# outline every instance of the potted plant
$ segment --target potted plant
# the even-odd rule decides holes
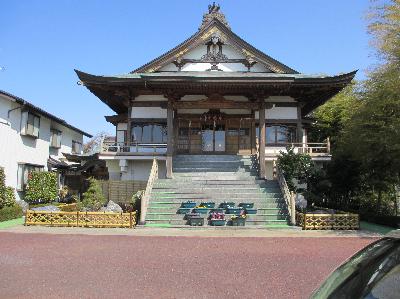
[[[201,205],[206,207],[210,209],[211,209],[215,207],[215,202],[201,202]]]
[[[201,216],[200,213],[188,213],[190,214],[186,214],[187,219],[190,226],[203,226],[204,224],[204,217]]]
[[[244,214],[240,215],[233,215],[231,218],[232,227],[233,226],[245,226],[246,217],[248,217]]]
[[[209,209],[208,207],[201,204],[200,205],[195,207],[193,210],[194,214],[195,213],[207,214],[207,213]]]
[[[219,207],[225,209],[228,207],[234,207],[235,205],[235,203],[233,202],[225,202],[225,201],[221,203],[220,202]]]
[[[243,212],[244,214],[244,209],[241,207],[232,207],[228,206],[225,211],[226,211],[226,214],[241,215]]]
[[[196,202],[192,201],[191,201],[187,200],[189,201],[183,202],[181,203],[181,207],[179,208],[187,208],[191,209],[195,207],[196,206]]]
[[[210,225],[215,226],[224,226],[226,221],[225,219],[225,215],[223,213],[213,212],[210,216]]]

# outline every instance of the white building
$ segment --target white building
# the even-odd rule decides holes
[[[36,170],[48,170],[49,157],[53,163],[59,161],[63,163],[64,158],[63,153],[82,154],[83,136],[92,137],[91,135],[69,124],[65,121],[16,96],[0,90],[0,167],[5,168],[6,181],[6,185],[15,188],[17,199],[23,199],[24,188],[29,171]]]

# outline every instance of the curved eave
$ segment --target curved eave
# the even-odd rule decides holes
[[[298,74],[263,74],[257,73],[253,74],[249,73],[225,73],[220,76],[203,74],[194,75],[182,72],[174,74],[163,75],[162,73],[144,74],[136,74],[121,76],[98,76],[89,74],[76,70],[76,72],[81,82],[94,94],[98,97],[111,108],[118,113],[125,112],[127,107],[126,100],[121,96],[116,95],[109,91],[128,87],[132,90],[178,90],[189,92],[189,90],[200,91],[205,88],[210,88],[226,87],[239,89],[243,87],[243,91],[251,92],[269,90],[276,91],[276,95],[284,92],[288,95],[296,94],[295,98],[304,103],[303,112],[305,115],[324,103],[336,94],[348,84],[352,81],[357,71],[335,76],[309,76]]]

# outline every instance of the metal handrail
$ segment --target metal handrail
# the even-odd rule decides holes
[[[141,152],[140,149],[147,148],[153,149],[153,152],[156,153],[158,149],[166,149],[168,144],[164,143],[146,143],[132,142],[128,143],[124,142],[113,142],[103,141],[101,147],[101,152],[112,152],[118,152],[116,153],[125,152],[137,152],[137,153]]]
[[[150,198],[150,194],[152,190],[155,181],[158,177],[158,164],[157,159],[153,159],[153,162],[149,177],[147,183],[145,191],[142,196],[141,203],[140,224],[145,224],[145,220],[147,212],[148,203]]]
[[[287,206],[290,218],[290,221],[291,225],[296,225],[296,221],[295,200],[295,194],[289,190],[286,180],[282,172],[279,167],[278,165],[276,168],[277,178],[280,188]]]

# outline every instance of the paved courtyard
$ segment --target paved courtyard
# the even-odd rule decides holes
[[[233,298],[307,298],[332,270],[355,252],[376,239],[362,236],[338,237],[340,236],[321,237],[303,235],[295,238],[289,237],[242,237],[162,236],[66,234],[30,233],[19,233],[2,231],[0,235],[0,298],[209,298],[213,296],[221,296]]]

